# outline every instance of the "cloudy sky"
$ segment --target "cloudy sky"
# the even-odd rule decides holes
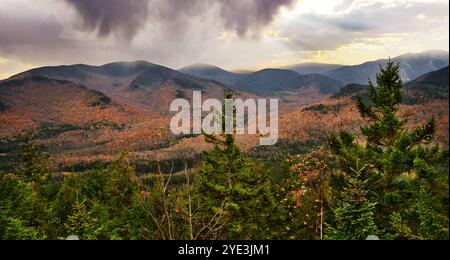
[[[419,52],[432,49],[448,50],[449,40],[449,0],[443,0],[224,0],[8,0],[0,0],[0,79],[30,68],[39,66],[82,63],[97,65],[115,61],[145,60],[174,68],[196,63],[209,63],[228,69],[254,69],[306,62],[356,64],[373,59],[391,57],[408,52]]]

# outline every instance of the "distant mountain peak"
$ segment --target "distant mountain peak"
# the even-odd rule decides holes
[[[219,82],[225,85],[231,86],[235,81],[243,77],[243,75],[237,73],[233,73],[225,70],[219,67],[213,65],[201,63],[190,65],[182,68],[177,71],[187,74],[201,78],[212,80]]]
[[[328,71],[342,67],[344,65],[334,64],[321,63],[313,62],[306,62],[304,63],[294,64],[281,67],[282,69],[286,69],[294,71],[300,74],[322,74]]]
[[[436,50],[429,50],[422,52],[414,53],[410,52],[405,54],[400,55],[394,58],[394,59],[405,58],[419,57],[428,56],[449,56],[449,52],[448,51],[435,49]]]
[[[184,67],[178,70],[180,71],[190,69],[216,69],[225,70],[217,66],[205,63],[196,63]]]
[[[343,84],[337,80],[318,74],[311,74],[303,75],[291,70],[272,68],[268,69],[264,69],[251,74],[238,81],[236,81],[234,85],[237,89],[254,93],[261,95],[270,95],[280,93],[296,93],[297,95],[302,93],[306,90],[314,89],[323,94],[335,93]]]
[[[400,75],[405,82],[412,80],[426,73],[440,69],[449,65],[449,55],[448,51],[436,50],[427,51],[418,53],[409,53],[394,57],[390,59],[400,64]],[[338,79],[347,84],[352,83],[367,84],[369,78],[374,82],[380,65],[384,66],[386,64],[387,58],[373,61],[366,62],[360,65],[346,66],[329,71],[323,74],[333,78]]]
[[[103,66],[119,65],[124,66],[134,66],[145,65],[149,66],[156,65],[156,64],[143,60],[137,60],[135,61],[123,61],[113,62],[102,65]],[[157,66],[161,66],[159,65],[157,65]]]
[[[291,73],[299,74],[295,72],[290,70],[278,68],[264,68],[266,69],[262,69],[254,73],[274,72],[283,73],[290,73],[293,74]]]

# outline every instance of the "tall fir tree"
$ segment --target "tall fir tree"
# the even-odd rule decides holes
[[[389,60],[386,67],[382,67],[377,75],[377,86],[369,82],[368,102],[358,96],[356,103],[361,116],[369,122],[361,128],[362,134],[365,138],[365,142],[357,142],[354,134],[342,131],[338,136],[332,134],[329,138],[329,143],[332,149],[338,157],[343,171],[349,174],[357,163],[363,163],[366,170],[360,174],[366,180],[369,191],[368,196],[377,202],[375,217],[376,224],[380,227],[384,227],[385,237],[390,238],[416,238],[420,239],[435,238],[448,238],[448,150],[443,150],[432,143],[436,128],[435,121],[432,117],[429,122],[413,129],[406,129],[406,120],[397,116],[402,100],[402,93],[403,83],[400,77],[399,65]],[[424,194],[432,198],[429,204],[423,204],[423,198]],[[418,205],[427,206],[421,210],[417,209]]]
[[[361,240],[365,239],[370,235],[377,235],[378,230],[374,220],[374,215],[376,203],[368,200],[367,195],[367,190],[365,186],[365,182],[360,179],[360,175],[364,170],[363,168],[358,170],[353,170],[353,173],[347,178],[345,183],[346,185],[339,195],[337,205],[333,210],[334,215],[333,224],[326,227],[325,239],[340,240]]]
[[[208,230],[208,238],[243,239],[265,239],[277,237],[279,232],[280,215],[283,211],[279,207],[275,197],[274,187],[271,182],[269,172],[256,162],[244,155],[235,142],[235,134],[224,134],[217,135],[205,135],[206,141],[214,145],[213,151],[205,153],[202,168],[195,178],[195,190],[198,195],[199,201],[203,206],[204,217],[211,218],[222,218],[217,223],[216,227]],[[229,118],[222,114],[222,130],[225,130],[225,123]],[[226,99],[232,99],[231,94],[226,94]],[[200,224],[205,222],[201,219]]]
[[[39,184],[48,177],[49,167],[49,156],[46,154],[41,152],[37,144],[33,141],[34,133],[26,133],[21,137],[22,142],[19,148],[20,170],[19,168],[18,176],[24,181],[31,184],[33,191],[35,191],[35,186]]]
[[[73,207],[73,213],[68,217],[67,222],[63,225],[66,227],[68,235],[76,235],[79,239],[84,240],[96,240],[97,220],[93,218],[87,208],[85,199],[80,201],[77,197],[77,201]]]

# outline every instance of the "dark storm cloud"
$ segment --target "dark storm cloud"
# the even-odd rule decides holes
[[[291,0],[255,0],[251,1],[233,0],[222,0],[221,3],[220,13],[224,23],[225,28],[236,32],[240,36],[245,35],[249,30],[253,29],[257,30],[271,22],[281,7],[290,5],[295,1]]]
[[[121,33],[124,36],[130,38],[134,36],[138,30],[146,21],[148,14],[148,0],[64,0],[68,3],[73,6],[82,17],[84,22],[85,27],[91,30],[98,29],[99,36],[106,36],[113,32]]]
[[[51,19],[46,19],[38,17],[27,17],[19,16],[0,10],[0,56],[17,57],[21,57],[44,58],[41,56],[52,56],[46,50],[52,50],[53,54],[63,49],[70,49],[74,47],[74,42],[59,38],[63,30],[63,26],[56,21]]]
[[[2,10],[0,5],[0,66],[0,74],[5,73],[5,66],[12,67],[18,64],[33,64],[37,63],[42,65],[84,63],[88,60],[91,63],[103,62],[117,52],[123,54],[128,49],[129,45],[120,43],[115,40],[114,45],[103,44],[101,41],[71,37],[71,31],[65,31],[68,26],[63,23],[56,17],[51,15],[40,13],[30,13],[27,15],[18,16],[13,12],[8,12],[8,10]],[[6,58],[6,64],[2,61]]]
[[[0,75],[19,71],[20,66],[69,64],[78,63],[97,64],[125,60],[146,60],[171,67],[180,67],[190,63],[203,62],[229,67],[243,67],[272,62],[285,52],[292,53],[333,50],[351,44],[392,46],[394,40],[417,35],[417,46],[423,46],[428,32],[443,33],[440,39],[429,38],[430,46],[438,46],[448,40],[448,1],[441,0],[428,3],[398,0],[388,4],[379,1],[355,0],[343,0],[337,6],[335,0],[328,0],[335,10],[317,10],[321,6],[308,9],[308,3],[303,10],[301,0],[62,0],[46,0],[32,1],[0,0]],[[281,9],[292,7],[296,9],[287,15],[278,15]],[[269,27],[273,33],[260,33],[265,27]],[[242,39],[232,38],[233,33]],[[386,37],[393,40],[384,43]],[[406,38],[410,43],[414,40]],[[259,34],[263,40],[258,40]]]
[[[218,9],[219,13],[217,17],[224,28],[227,30],[236,32],[238,36],[243,36],[250,31],[257,32],[272,21],[280,8],[292,4],[295,0],[218,0],[214,1],[208,0],[127,0],[64,0],[74,7],[81,16],[84,22],[86,29],[93,30],[98,30],[99,36],[106,36],[112,33],[119,33],[128,38],[132,38],[140,28],[144,26],[148,20],[159,25],[169,33],[175,36],[190,24],[190,21],[196,17],[204,15],[214,8]]]

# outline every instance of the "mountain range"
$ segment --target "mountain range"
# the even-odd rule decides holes
[[[292,95],[303,96],[311,93],[334,94],[347,84],[367,84],[369,79],[374,80],[380,65],[385,64],[387,60],[382,59],[353,66],[345,66],[333,64],[307,63],[294,65],[282,68],[266,69],[250,73],[234,73],[215,66],[204,64],[197,64],[185,67],[177,71],[166,67],[143,61],[110,63],[102,66],[77,65],[36,68],[13,76],[9,79],[23,78],[30,76],[39,76],[57,79],[67,80],[84,85],[89,88],[99,91],[116,98],[132,101],[137,105],[155,105],[155,102],[148,102],[149,99],[157,98],[163,88],[165,97],[185,96],[186,90],[196,89],[217,94],[225,89],[229,89],[261,95]],[[429,51],[416,54],[405,54],[392,59],[400,64],[402,78],[406,83],[426,73],[448,66],[449,62],[448,52],[442,51]]]
[[[80,84],[90,89],[102,92],[106,95],[115,100],[141,107],[152,111],[161,112],[167,111],[171,101],[179,97],[187,97],[192,94],[192,90],[201,90],[207,96],[222,97],[225,87],[219,82],[197,77],[179,72],[166,67],[143,61],[137,61],[135,62],[120,62],[112,63],[101,66],[92,66],[80,64],[76,65],[64,66],[45,67],[33,69],[13,76],[9,80],[19,79],[36,76],[52,79],[65,80]]]
[[[404,102],[412,104],[417,103],[423,103],[433,99],[448,99],[449,95],[449,65],[447,67],[424,74],[413,80],[406,83],[403,90],[404,94]],[[354,96],[358,94],[366,98],[369,87],[369,85],[351,83],[343,87],[331,97],[336,99],[345,97]]]
[[[309,74],[303,75],[290,70],[276,69],[266,69],[251,74],[240,79],[234,82],[233,86],[235,89],[247,92],[255,93],[259,95],[279,95],[288,94],[301,95],[308,91],[314,91],[325,94],[334,93],[338,91],[343,85],[341,81],[317,74]]]
[[[246,74],[236,73],[230,72],[216,66],[205,64],[195,64],[180,69],[177,71],[187,74],[202,78],[213,80],[220,82],[225,85],[232,86],[237,80],[241,79],[246,76]]]
[[[340,81],[317,73],[301,74],[293,70],[287,69],[265,69],[251,73],[233,73],[212,65],[202,64],[195,64],[181,69],[178,71],[194,76],[212,80],[219,82],[233,89],[261,95],[281,95],[286,94],[301,95],[311,91],[326,94],[337,92],[344,84]],[[303,69],[298,71],[324,71],[326,65],[322,66],[318,64],[311,64],[303,66],[297,66],[298,68],[302,67]],[[332,64],[329,68],[334,67]]]
[[[280,68],[266,69],[251,73],[233,73],[212,65],[202,64],[197,64],[180,69],[181,72],[195,76],[212,80],[219,82],[229,87],[262,95],[286,93],[287,90],[292,93],[303,94],[301,90],[308,89],[312,87],[322,93],[335,93],[344,85],[353,83],[358,84],[367,84],[369,80],[375,81],[377,72],[382,65],[386,64],[389,59],[380,59],[375,61],[366,62],[362,64],[352,66],[348,66],[333,64],[307,63],[285,66]],[[422,53],[401,55],[392,59],[394,62],[398,62],[400,66],[400,72],[402,79],[406,82],[410,81],[426,73],[440,69],[449,65],[449,53],[445,51],[427,51]]]
[[[280,68],[294,71],[300,74],[323,74],[332,70],[334,70],[343,67],[343,65],[333,64],[314,63],[308,62],[309,63],[304,63],[285,66]]]
[[[405,82],[413,80],[426,73],[440,69],[449,65],[449,53],[445,51],[429,51],[416,54],[407,54],[396,57],[391,60],[400,64],[400,73],[401,77]],[[353,66],[344,66],[322,73],[325,75],[339,80],[347,84],[352,83],[367,84],[369,79],[375,81],[377,72],[379,71],[380,65],[386,64],[387,58],[369,62]]]
[[[21,73],[0,82],[0,156],[14,145],[15,136],[25,130],[38,129],[39,144],[45,147],[56,159],[55,163],[63,165],[74,165],[99,159],[110,160],[118,150],[132,151],[135,158],[147,158],[151,155],[160,158],[170,158],[189,148],[198,151],[208,148],[201,137],[184,138],[178,139],[170,134],[168,127],[172,113],[168,111],[171,103],[176,98],[192,99],[192,90],[202,90],[202,99],[211,98],[223,99],[225,90],[232,91],[236,98],[257,98],[261,96],[274,96],[280,99],[280,127],[282,138],[291,138],[290,134],[298,137],[300,141],[309,141],[312,135],[325,135],[339,125],[354,126],[354,111],[349,98],[358,93],[367,96],[367,84],[348,83],[317,73],[318,64],[303,65],[303,72],[317,72],[303,74],[288,69],[269,69],[248,73],[234,73],[212,66],[201,64],[177,70],[143,61],[110,63],[102,66],[76,65],[43,67]],[[448,107],[442,105],[448,98],[448,65],[433,71],[428,71],[445,63],[438,63],[435,55],[421,55],[406,55],[410,63],[409,70],[413,75],[419,71],[426,72],[406,84],[407,105],[421,105],[410,109],[423,109],[422,117],[427,117],[436,112],[445,128],[445,118],[448,114]],[[244,136],[241,143],[251,148],[256,139]],[[448,135],[441,134],[441,140],[448,140]],[[345,69],[339,66],[331,71]],[[307,66],[313,66],[307,71]],[[309,106],[313,109],[303,109]]]
[[[56,86],[59,81],[63,86],[68,82],[78,85],[85,89],[95,91],[103,100],[119,104],[124,104],[164,115],[169,114],[168,109],[171,101],[177,98],[191,98],[192,90],[201,90],[204,98],[223,98],[224,90],[233,91],[237,97],[252,96],[277,96],[288,102],[311,102],[322,99],[328,96],[339,97],[367,90],[367,84],[363,79],[375,75],[379,67],[387,60],[378,60],[355,66],[344,66],[325,64],[309,63],[297,65],[290,68],[303,72],[317,72],[309,74],[301,74],[293,70],[281,69],[266,69],[251,73],[233,73],[214,66],[203,64],[198,64],[175,70],[162,66],[143,61],[110,63],[102,66],[93,66],[81,64],[65,66],[42,67],[20,73],[0,82],[2,89],[0,100],[0,111],[4,111],[11,107],[7,98],[6,88],[11,91],[13,84],[21,85],[26,78],[30,86],[30,92],[34,88],[50,89],[42,87],[49,82]],[[392,59],[400,64],[401,72],[405,79],[408,93],[417,97],[448,98],[448,52],[440,51],[429,51],[424,53],[403,55]],[[288,96],[306,98],[301,100]]]

